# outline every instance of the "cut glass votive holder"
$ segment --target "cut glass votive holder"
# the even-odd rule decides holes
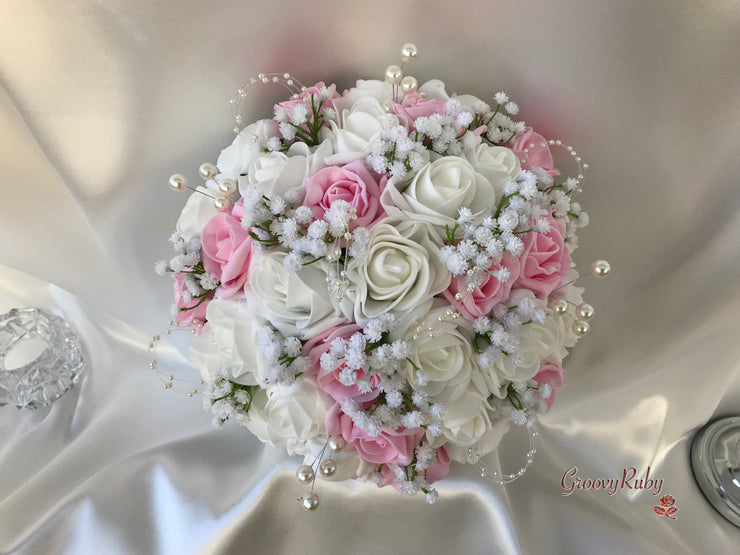
[[[75,332],[65,320],[43,309],[29,307],[13,309],[0,316],[0,406],[14,404],[19,408],[33,409],[51,404],[69,390],[78,380],[85,366],[83,350]]]

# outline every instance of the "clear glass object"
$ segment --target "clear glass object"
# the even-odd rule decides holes
[[[721,419],[711,423],[698,432],[692,444],[691,453],[691,460],[695,478],[704,495],[716,510],[736,526],[740,527],[740,415]]]
[[[36,408],[50,404],[59,398],[77,382],[85,364],[83,350],[74,331],[65,320],[43,309],[30,307],[13,309],[0,316],[0,406],[14,404],[20,408]]]

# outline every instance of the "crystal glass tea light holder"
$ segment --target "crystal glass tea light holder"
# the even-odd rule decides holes
[[[69,390],[78,380],[85,366],[83,349],[74,330],[65,320],[41,308],[28,307],[13,309],[0,316],[0,406],[13,404],[20,408],[33,409],[51,404]]]

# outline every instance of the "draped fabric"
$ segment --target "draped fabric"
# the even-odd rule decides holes
[[[729,1],[654,0],[650,1],[468,2],[218,2],[5,0],[0,11],[0,314],[16,306],[44,306],[69,319],[85,343],[89,364],[81,383],[49,408],[32,411],[0,407],[0,553],[730,553],[738,550],[740,532],[707,504],[692,477],[688,454],[693,434],[709,420],[740,413],[740,188],[740,3]],[[382,78],[385,66],[399,62],[401,44],[410,41],[419,46],[419,60],[404,68],[421,82],[440,77],[450,90],[488,98],[503,89],[521,106],[520,117],[546,136],[572,144],[589,167],[581,201],[592,218],[573,257],[584,275],[593,259],[609,259],[613,269],[609,279],[582,278],[587,300],[597,308],[591,331],[565,360],[566,382],[552,410],[541,420],[536,460],[522,479],[503,488],[481,478],[473,466],[457,466],[439,486],[440,498],[435,506],[368,483],[316,481],[321,507],[309,514],[295,501],[307,490],[294,479],[300,461],[264,445],[236,424],[214,430],[198,399],[185,396],[199,377],[187,358],[186,332],[165,336],[158,349],[159,369],[176,375],[176,387],[168,392],[148,365],[147,344],[168,322],[172,283],[153,274],[153,262],[170,254],[167,240],[185,199],[167,188],[168,175],[179,172],[196,181],[199,164],[214,159],[233,137],[229,99],[248,78],[260,72],[291,72],[307,84],[322,80],[348,88],[356,78]],[[488,463],[509,470],[522,465],[525,437],[514,435]],[[250,118],[269,117],[279,87],[257,88],[247,99]],[[675,497],[676,521],[653,512],[664,494]],[[612,492],[594,488],[594,480],[630,478]],[[576,478],[590,479],[591,488],[567,490]],[[648,479],[663,480],[659,496],[647,488]]]

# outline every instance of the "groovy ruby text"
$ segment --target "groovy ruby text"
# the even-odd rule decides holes
[[[572,466],[564,472],[561,480],[562,496],[569,496],[580,490],[605,491],[611,496],[622,490],[648,490],[654,495],[660,495],[663,485],[663,479],[650,478],[650,466],[643,477],[637,477],[638,472],[635,467],[626,468],[622,470],[621,477],[613,478],[583,478],[578,475],[578,467]]]

